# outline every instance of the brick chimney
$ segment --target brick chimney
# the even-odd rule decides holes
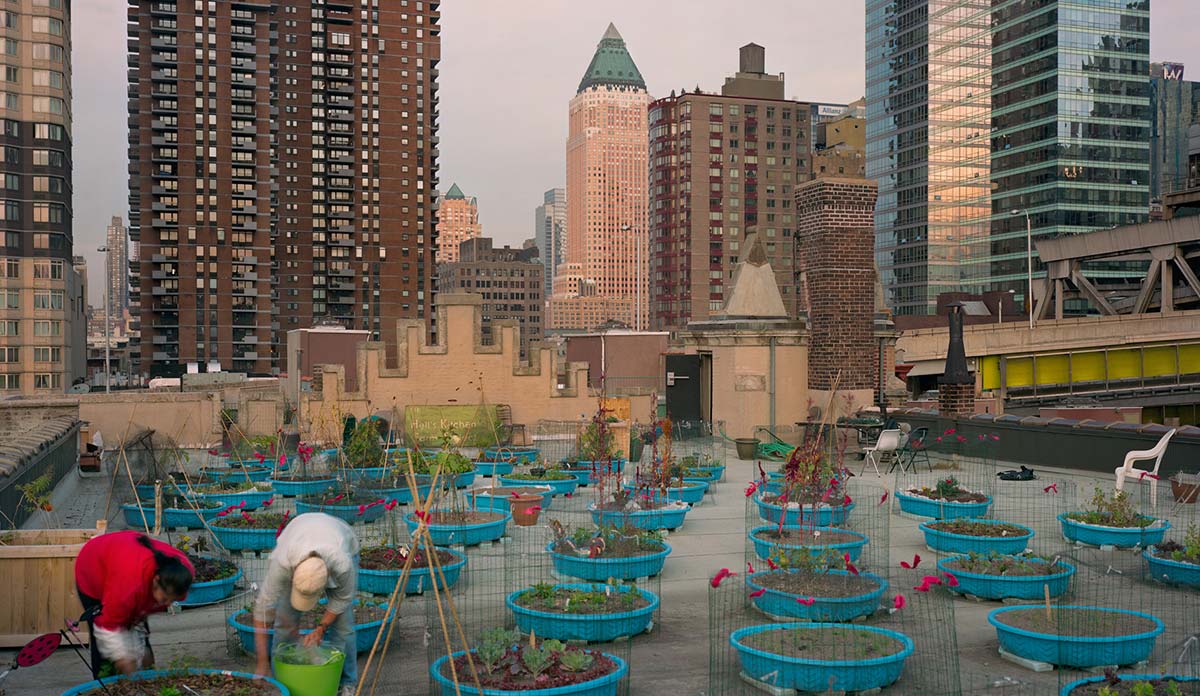
[[[973,415],[975,411],[975,381],[967,366],[963,336],[963,319],[962,306],[959,302],[949,306],[949,342],[944,373],[938,380],[939,390],[939,414],[945,418],[954,418]]]

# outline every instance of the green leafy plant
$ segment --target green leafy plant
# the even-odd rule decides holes
[[[502,628],[494,628],[483,631],[476,649],[477,654],[486,671],[490,674],[494,672],[511,647],[520,640],[520,633]]]
[[[42,510],[49,512],[53,510],[51,502],[51,497],[53,490],[53,482],[50,472],[34,479],[27,483],[15,486],[21,493],[27,510],[31,512]]]
[[[564,670],[577,673],[586,671],[591,668],[594,661],[594,657],[587,653],[580,651],[568,651],[559,656],[559,662]]]
[[[535,678],[539,676],[547,670],[553,663],[553,656],[552,652],[544,646],[538,647],[527,646],[521,650],[521,661],[527,671]]]
[[[375,422],[369,419],[364,419],[356,424],[344,448],[344,454],[348,465],[355,468],[362,468],[382,465],[383,457],[383,449]]]
[[[171,686],[163,686],[158,692],[158,696],[183,696],[183,692],[179,689],[175,687]]]
[[[1134,683],[1131,687],[1132,696],[1155,696],[1156,691],[1153,685],[1147,681],[1140,681]]]
[[[1067,518],[1087,524],[1121,528],[1146,527],[1154,523],[1154,519],[1138,513],[1132,501],[1124,491],[1115,491],[1110,495],[1097,486],[1088,508],[1083,511],[1069,514]]]
[[[1157,545],[1156,549],[1160,557],[1167,556],[1173,561],[1200,564],[1200,527],[1192,523],[1182,541],[1169,540]]]

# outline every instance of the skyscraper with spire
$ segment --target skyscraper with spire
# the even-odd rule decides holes
[[[456,183],[441,198],[437,215],[437,250],[436,259],[438,263],[451,263],[459,260],[459,245],[466,240],[480,237],[482,232],[479,220],[477,200],[474,196],[466,196]]]
[[[609,320],[618,320],[636,328],[647,326],[647,235],[648,185],[647,109],[651,100],[642,77],[615,25],[610,24],[600,41],[569,107],[569,135],[567,143],[567,235],[565,260],[555,277],[554,294],[548,304],[548,328],[590,328]]]

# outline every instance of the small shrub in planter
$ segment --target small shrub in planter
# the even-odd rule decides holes
[[[233,551],[251,550],[258,551],[274,549],[277,536],[283,528],[292,518],[289,513],[259,513],[252,515],[244,512],[240,514],[234,513],[214,519],[209,526],[219,542],[226,550]]]
[[[158,670],[137,672],[127,676],[115,676],[102,679],[100,684],[93,680],[64,692],[64,696],[186,696],[193,693],[205,696],[278,696],[289,693],[285,687],[274,679],[258,677],[249,673],[202,669],[185,669],[181,670]]]
[[[485,631],[472,653],[461,652],[440,658],[429,668],[442,696],[452,696],[457,693],[448,661],[452,658],[460,684],[467,685],[472,694],[476,691],[470,678],[472,661],[477,668],[484,696],[494,696],[531,691],[559,696],[577,693],[593,696],[615,696],[619,682],[629,672],[626,663],[616,656],[575,646],[568,646],[557,640],[547,640],[535,644],[533,640],[523,640],[519,633],[498,628]]]
[[[998,521],[963,518],[921,523],[920,528],[924,534],[927,546],[932,550],[953,553],[989,553],[1018,554],[1025,551],[1034,534],[1033,530],[1027,527]]]
[[[1149,568],[1149,574],[1156,579],[1171,583],[1195,587],[1200,587],[1200,527],[1191,525],[1182,542],[1174,540],[1166,540],[1147,549],[1143,554]]]
[[[1044,558],[1032,555],[982,554],[972,554],[941,559],[938,563],[938,569],[944,573],[949,572],[957,579],[958,584],[949,588],[953,591],[986,599],[1003,599],[1007,598],[1040,599],[1048,589],[1050,596],[1055,597],[1062,595],[1069,589],[1070,581],[1075,572],[1075,567],[1065,561]]]
[[[571,577],[602,582],[611,578],[626,580],[655,576],[660,573],[671,550],[657,531],[640,529],[633,526],[620,527],[608,525],[596,529],[578,528],[569,536],[559,523],[552,521],[551,526],[557,538],[547,546],[557,573]]]
[[[1157,638],[1164,630],[1163,622],[1150,614],[1107,608],[1080,606],[1056,606],[1048,612],[1042,605],[999,608],[989,613],[988,620],[996,629],[1001,648],[1019,657],[1061,666],[1083,668],[1113,665],[1130,665],[1149,659]]]
[[[326,491],[318,494],[299,498],[296,503],[297,514],[312,512],[323,512],[351,524],[359,522],[369,522],[379,519],[384,515],[387,499],[368,489],[345,492]]]
[[[554,495],[562,495],[574,493],[579,483],[577,477],[571,473],[556,467],[533,467],[526,471],[516,472],[498,477],[500,482],[504,486],[543,485],[550,486],[553,490]]]
[[[849,621],[861,616],[868,616],[877,610],[888,583],[883,577],[868,573],[860,573],[856,567],[842,555],[831,549],[816,554],[809,550],[787,551],[777,548],[772,560],[778,567],[748,575],[747,584],[753,590],[750,595],[755,607],[769,616],[831,622]]]
[[[590,584],[559,584],[539,583],[529,589],[516,591],[508,596],[506,603],[515,616],[518,629],[535,635],[562,640],[577,640],[605,642],[642,633],[650,627],[654,611],[659,607],[659,599],[655,594],[632,585]]]
[[[1160,543],[1171,524],[1167,521],[1139,514],[1125,491],[1115,491],[1110,495],[1100,488],[1096,488],[1088,509],[1081,512],[1062,513],[1058,516],[1064,536],[1067,540],[1098,546],[1109,545],[1120,548],[1129,548],[1137,546],[1147,546]]]
[[[750,677],[778,689],[794,689],[806,692],[855,692],[886,687],[900,678],[906,658],[914,651],[914,642],[904,634],[870,626],[858,626],[823,623],[782,623],[747,627],[735,631],[730,637],[730,643],[738,651],[743,671]]]
[[[404,593],[412,595],[425,593],[426,589],[433,589],[434,579],[438,580],[440,590],[455,586],[466,563],[466,557],[450,549],[436,548],[437,559],[442,571],[440,576],[430,570],[428,557],[424,548],[418,548],[414,553],[407,547],[385,546],[374,546],[362,549],[360,553],[358,580],[360,590],[374,594],[390,595],[400,580],[409,555],[413,556]],[[445,578],[445,586],[441,585],[441,578]]]
[[[953,476],[937,481],[934,487],[914,487],[895,493],[902,511],[915,515],[940,519],[951,519],[965,517],[981,517],[985,515],[992,501],[991,497],[983,493],[965,488]]]
[[[1173,696],[1194,695],[1200,692],[1200,678],[1193,676],[1146,674],[1120,675],[1110,668],[1102,675],[1076,680],[1063,687],[1060,696]]]
[[[589,506],[589,511],[595,524],[599,526],[610,525],[620,527],[632,526],[644,530],[674,530],[682,525],[691,506],[681,501],[657,501],[648,496],[635,495],[631,490],[617,490],[606,496],[600,501]]]
[[[840,554],[849,554],[849,561],[857,561],[868,541],[868,537],[861,533],[835,527],[822,527],[803,525],[766,525],[753,528],[748,535],[760,559],[766,560],[773,557],[773,553],[778,549],[788,552],[807,550],[813,554],[821,554],[831,549]]]
[[[197,606],[222,601],[232,595],[236,582],[242,575],[241,570],[231,561],[188,553],[188,557],[195,570],[194,580],[186,599],[178,603],[183,606]]]

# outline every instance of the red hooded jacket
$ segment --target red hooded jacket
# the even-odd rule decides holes
[[[154,553],[137,540],[144,534],[134,531],[122,531],[97,536],[85,543],[77,557],[75,565],[75,579],[79,591],[100,601],[101,610],[94,620],[95,626],[110,630],[125,630],[134,626],[150,614],[164,611],[167,607],[156,602],[153,596],[153,579],[156,573]],[[185,553],[165,543],[150,538],[152,547],[161,553],[181,559],[188,568],[194,570]]]

